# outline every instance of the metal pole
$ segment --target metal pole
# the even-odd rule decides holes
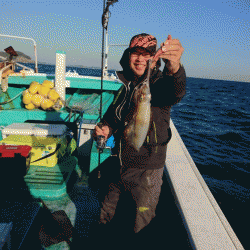
[[[104,35],[105,29],[103,26],[102,41],[102,54],[101,69],[101,89],[100,104],[100,121],[102,117],[102,100],[103,84],[103,76],[104,66],[103,68],[104,62],[104,42],[105,38]],[[104,5],[103,6],[103,12],[105,9],[105,0],[103,2]]]
[[[35,73],[38,73],[38,69],[37,60],[37,52],[36,45],[34,45],[35,55]]]
[[[105,69],[104,76],[106,76],[105,72],[106,73],[108,73],[108,56],[109,48],[113,46],[124,46],[128,47],[130,45],[118,44],[112,44],[108,45],[108,31],[106,34],[106,47],[105,62]]]
[[[104,50],[105,35],[104,33],[106,29],[106,49],[107,51],[108,42],[107,44],[108,36],[108,31],[107,33],[108,28],[109,10],[109,6],[114,4],[114,3],[119,1],[117,0],[108,0],[107,3],[106,10],[105,7],[105,0],[103,2],[103,7],[102,24],[103,28],[102,41],[102,53],[101,72],[101,87],[100,106],[100,121],[102,118],[102,100],[103,86],[104,70]],[[99,147],[99,166],[100,164],[100,157],[101,151],[105,146],[105,139],[103,144],[103,140],[98,147]],[[107,58],[107,54],[105,54],[106,59]],[[103,137],[102,140],[104,139]],[[106,71],[107,73],[107,70]],[[101,140],[101,137],[100,138]],[[100,176],[99,177],[100,179]]]
[[[104,77],[108,76],[108,30],[106,30],[106,36],[105,51],[105,58],[104,71],[104,75],[103,73]]]
[[[101,121],[102,115],[102,100],[103,84],[103,67],[104,51],[104,31],[105,33],[104,29],[105,30],[103,26],[102,41],[102,54],[101,69],[101,88],[100,103],[100,111],[99,116]],[[98,160],[98,164],[99,166],[101,161],[100,158],[100,151],[99,149]],[[103,12],[104,14],[105,6],[105,0],[103,0]]]

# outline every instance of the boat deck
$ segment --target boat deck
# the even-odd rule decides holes
[[[64,210],[74,226],[73,238],[71,248],[65,241],[47,248],[45,250],[64,249],[79,249],[79,245],[91,247],[95,249],[109,243],[112,249],[112,238],[117,239],[122,242],[122,245],[128,247],[143,247],[145,248],[165,245],[172,249],[214,249],[228,249],[228,245],[233,249],[244,249],[212,196],[208,191],[208,188],[199,173],[179,135],[171,121],[171,127],[173,136],[169,144],[162,190],[156,212],[156,216],[149,225],[137,234],[133,234],[133,212],[129,209],[133,208],[133,201],[130,196],[121,196],[115,216],[108,226],[102,229],[96,223],[99,217],[100,207],[101,202],[108,190],[108,186],[114,175],[119,174],[116,167],[118,158],[110,156],[89,174],[89,185],[87,185],[87,177],[84,171],[89,170],[91,161],[90,156],[83,156],[79,157],[79,164],[83,174],[79,180],[79,172],[73,171],[67,184],[67,194],[56,201],[50,200],[43,201],[51,211]],[[29,214],[32,226],[26,229],[26,233],[20,234],[20,230],[25,231],[23,227],[20,223],[20,218],[13,217],[11,222],[15,225],[12,230],[12,236],[15,240],[16,245],[21,244],[20,249],[26,250],[31,243],[34,249],[42,249],[38,237],[38,235],[41,225],[45,219],[49,218],[47,209],[42,208],[32,216]],[[19,194],[11,196],[12,202],[11,208],[24,211],[27,206],[34,204],[23,197],[31,197],[27,190],[18,188]],[[101,173],[101,178],[97,178],[99,170]],[[215,221],[211,226],[210,220]],[[1,215],[6,214],[2,210]],[[24,242],[20,241],[25,237]],[[20,204],[15,204],[18,200]],[[24,215],[24,221],[27,220]],[[80,181],[80,185],[76,185]],[[20,192],[27,192],[22,194]]]
[[[176,204],[175,197],[167,170],[165,169],[161,194],[156,211],[156,216],[147,227],[143,229],[137,234],[132,233],[134,224],[133,219],[134,214],[133,211],[133,202],[132,197],[128,194],[121,197],[118,203],[115,216],[107,227],[103,228],[100,232],[97,225],[97,235],[90,235],[91,239],[94,237],[101,240],[96,243],[96,247],[102,247],[104,242],[110,239],[110,244],[111,248],[113,247],[111,238],[117,239],[121,241],[120,247],[130,247],[134,249],[140,248],[145,249],[153,249],[157,246],[165,246],[170,249],[192,249],[191,244],[189,241],[188,235],[182,220],[181,215]],[[109,181],[112,174],[116,173],[115,166],[111,161],[117,161],[109,158],[101,166],[94,170],[92,174],[96,176],[96,173],[100,170],[105,168],[106,172],[102,174],[101,170],[101,180],[96,179],[96,182],[90,183],[90,186],[98,187],[97,197],[102,201],[106,192]],[[91,241],[85,240],[91,247]],[[81,237],[82,243],[86,237]],[[96,231],[93,229],[92,234]]]
[[[70,248],[65,241],[46,248],[46,250],[63,249],[79,249],[79,245],[84,247],[88,246],[95,249],[102,247],[117,248],[121,246],[146,248],[158,246],[165,246],[170,249],[243,249],[243,248],[209,190],[194,163],[172,122],[171,127],[173,136],[168,146],[165,174],[159,203],[157,207],[156,216],[148,226],[137,234],[133,234],[133,216],[132,205],[133,201],[130,196],[121,196],[114,219],[103,229],[95,224],[99,216],[100,206],[112,177],[117,173],[116,157],[108,157],[110,152],[104,152],[101,158],[104,162],[97,167],[98,153],[92,143],[91,135],[93,126],[98,120],[98,110],[100,101],[99,82],[93,87],[77,95],[75,89],[66,91],[66,99],[73,96],[69,105],[80,103],[86,106],[83,113],[72,114],[65,110],[47,112],[42,110],[25,110],[21,102],[21,96],[14,100],[7,108],[0,111],[0,128],[15,122],[51,122],[76,123],[82,118],[91,122],[79,125],[78,129],[85,139],[81,147],[86,149],[78,160],[81,171],[77,173],[76,169],[72,170],[67,183],[65,194],[54,200],[43,200],[51,212],[64,209],[74,227],[72,244]],[[4,195],[4,204],[0,208],[1,222],[7,223],[12,222],[13,226],[11,233],[14,243],[13,249],[30,249],[31,244],[33,250],[42,249],[39,240],[39,231],[44,221],[50,222],[51,216],[48,216],[49,211],[43,207],[39,207],[39,201],[35,201],[23,179],[23,184],[12,187],[15,182],[10,182],[9,192]],[[15,83],[13,78],[8,90],[9,94],[12,98],[26,88],[31,81],[27,76],[24,80],[20,77]],[[113,85],[103,93],[103,114],[113,100],[114,92],[121,86],[113,83],[104,83]],[[88,81],[84,83],[72,80],[69,87],[73,88],[84,88],[88,85]],[[89,186],[83,180],[87,178],[83,171],[90,172]],[[0,102],[5,101],[5,94],[0,93]],[[119,245],[113,245],[113,239],[119,240]],[[97,178],[99,170],[102,178]]]
[[[79,246],[97,249],[100,247],[107,247],[116,249],[122,247],[130,247],[134,248],[141,247],[145,249],[149,249],[149,247],[162,246],[166,246],[171,249],[192,249],[190,242],[177,206],[175,202],[174,194],[171,185],[167,171],[165,171],[163,182],[162,190],[156,212],[157,215],[148,226],[135,235],[131,234],[131,219],[129,211],[125,216],[123,211],[128,211],[130,207],[131,201],[130,197],[123,196],[118,203],[116,215],[109,225],[100,231],[96,224],[99,216],[100,206],[100,201],[104,198],[104,194],[107,189],[108,178],[104,178],[114,172],[110,164],[113,160],[109,159],[102,164],[101,168],[109,169],[102,178],[91,182],[89,186],[84,188],[79,193],[73,187],[69,195],[60,200],[60,208],[66,211],[71,221],[75,223],[75,228],[71,247],[65,242],[60,243],[46,248],[46,250],[59,249],[79,249]],[[33,224],[19,249],[24,250],[31,245],[33,250],[41,250],[39,243],[38,234],[42,221],[46,218],[47,211],[41,208]],[[46,205],[53,211],[58,209],[58,205],[53,204],[53,201],[45,201]],[[121,240],[120,245],[114,245],[113,239],[117,239]],[[71,179],[69,186],[74,183],[76,176]],[[18,234],[17,229],[12,232],[13,237]],[[96,174],[94,169],[93,174]]]

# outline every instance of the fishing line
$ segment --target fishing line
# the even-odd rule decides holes
[[[11,99],[7,101],[0,103],[0,105],[2,105],[12,102],[14,100],[24,92],[23,90],[22,92],[21,92]]]

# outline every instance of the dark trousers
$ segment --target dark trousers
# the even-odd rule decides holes
[[[161,190],[163,173],[163,168],[159,169],[153,169],[145,170],[133,168],[127,169],[126,170],[122,168],[121,171],[120,179],[110,184],[108,193],[105,197],[102,203],[100,218],[100,223],[105,224],[111,221],[115,214],[116,209],[120,196],[125,192],[129,193],[133,198],[134,204],[132,202],[126,205],[122,208],[124,215],[124,221],[120,221],[120,226],[123,227],[123,223],[126,223],[127,219],[125,215],[133,216],[134,220],[133,227],[134,225],[134,232],[137,233],[142,229],[149,224],[151,220],[155,217],[155,213],[156,207],[158,203]],[[133,212],[126,213],[128,210]]]

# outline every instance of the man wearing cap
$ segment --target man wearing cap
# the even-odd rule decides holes
[[[115,147],[114,152],[118,155],[120,162],[120,176],[119,180],[114,180],[109,186],[109,191],[102,204],[99,224],[105,224],[111,221],[115,214],[115,210],[120,196],[124,191],[129,192],[132,196],[135,202],[134,215],[134,232],[137,233],[151,222],[150,221],[155,217],[155,212],[161,189],[164,166],[166,158],[167,144],[171,138],[170,121],[170,113],[171,107],[179,102],[185,94],[186,76],[185,71],[179,60],[184,50],[179,41],[173,38],[169,35],[165,42],[161,45],[161,49],[156,53],[157,42],[155,37],[146,33],[142,33],[133,37],[130,42],[130,46],[125,51],[120,61],[123,71],[117,72],[118,77],[122,81],[123,85],[119,92],[98,126],[95,127],[94,138],[98,135],[102,135],[108,138],[113,134],[115,141]],[[150,127],[146,138],[139,152],[128,144],[124,136],[124,131],[127,125],[125,119],[129,112],[131,101],[133,97],[134,91],[146,79],[148,70],[150,70],[151,113]],[[160,57],[166,64],[162,73],[159,69],[161,65]],[[152,59],[151,69],[148,68],[148,59]],[[124,215],[127,211],[124,207]]]

